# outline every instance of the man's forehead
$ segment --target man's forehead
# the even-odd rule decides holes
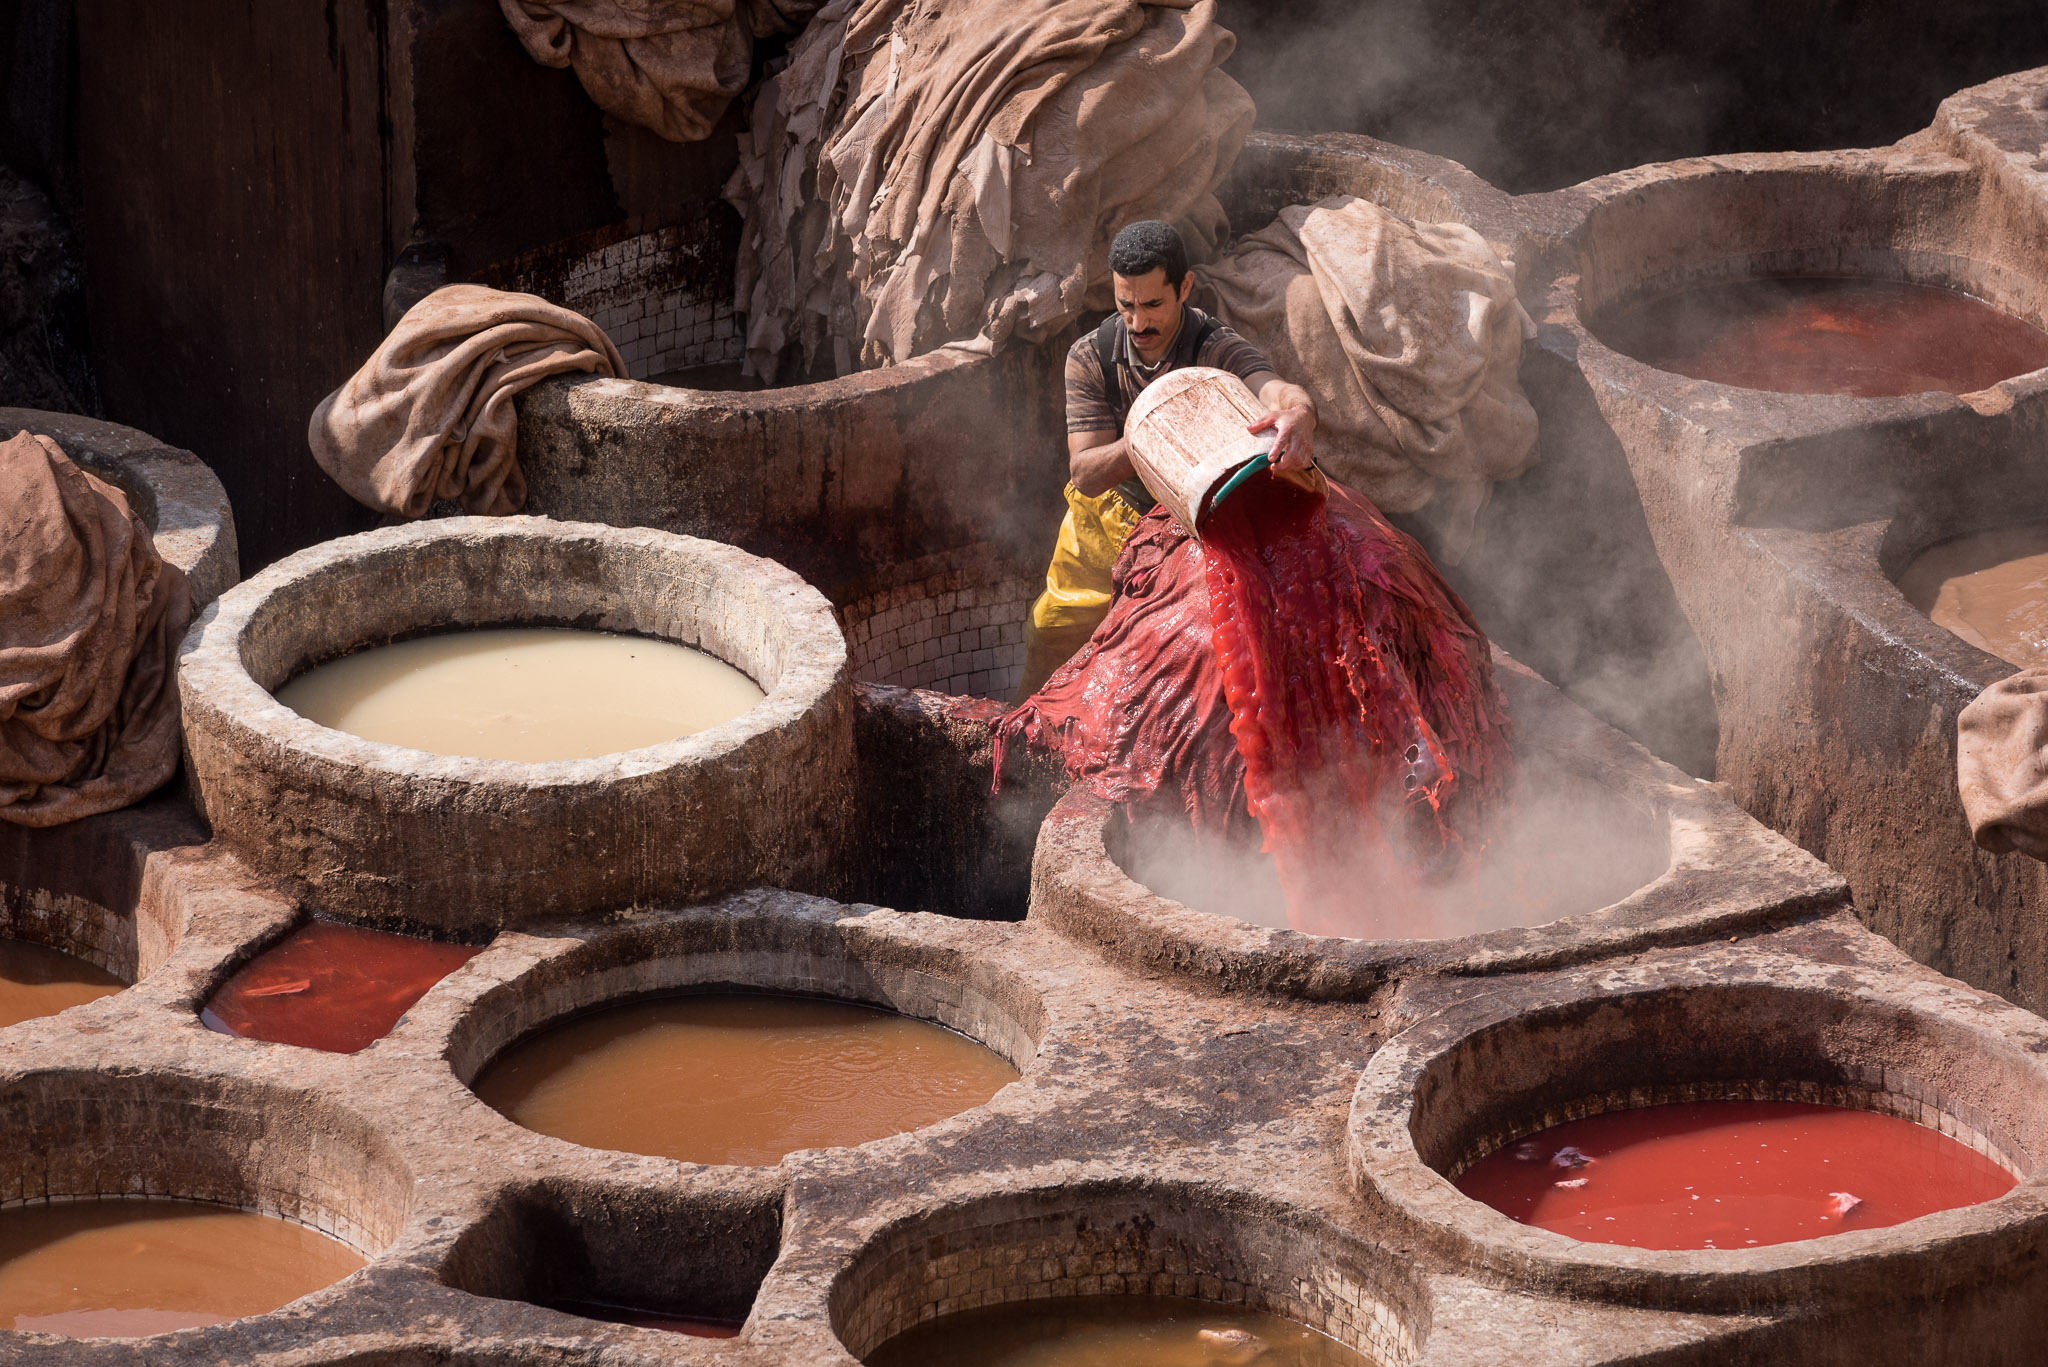
[[[1156,267],[1139,277],[1128,277],[1113,271],[1112,275],[1115,291],[1120,297],[1127,297],[1140,300],[1156,296],[1162,297],[1173,292],[1166,282],[1166,273],[1164,267]]]

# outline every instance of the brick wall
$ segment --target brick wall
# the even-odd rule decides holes
[[[910,561],[875,585],[865,585],[840,609],[847,631],[851,669],[860,681],[1008,700],[1021,678],[1024,661],[1024,626],[1030,605],[1042,587],[1042,575],[1003,563],[988,544],[979,543]]]

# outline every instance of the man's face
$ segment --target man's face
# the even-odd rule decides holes
[[[1179,326],[1181,307],[1191,288],[1192,273],[1185,275],[1177,288],[1167,285],[1165,268],[1156,268],[1142,276],[1128,277],[1112,272],[1115,303],[1139,358],[1149,365],[1159,360],[1172,340]]]

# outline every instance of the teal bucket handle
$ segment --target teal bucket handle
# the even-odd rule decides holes
[[[1232,493],[1255,475],[1267,469],[1270,464],[1270,452],[1263,452],[1253,457],[1229,476],[1216,491],[1209,501],[1206,515],[1211,514]]]

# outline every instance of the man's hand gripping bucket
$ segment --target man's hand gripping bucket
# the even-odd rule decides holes
[[[1187,367],[1170,372],[1149,386],[1135,401],[1126,424],[1127,447],[1134,467],[1149,490],[1191,534],[1200,537],[1202,523],[1216,506],[1247,481],[1269,468],[1270,434],[1252,434],[1245,429],[1266,411],[1242,380],[1227,371],[1205,367]],[[1328,489],[1318,469],[1297,472],[1272,472],[1321,497]]]

